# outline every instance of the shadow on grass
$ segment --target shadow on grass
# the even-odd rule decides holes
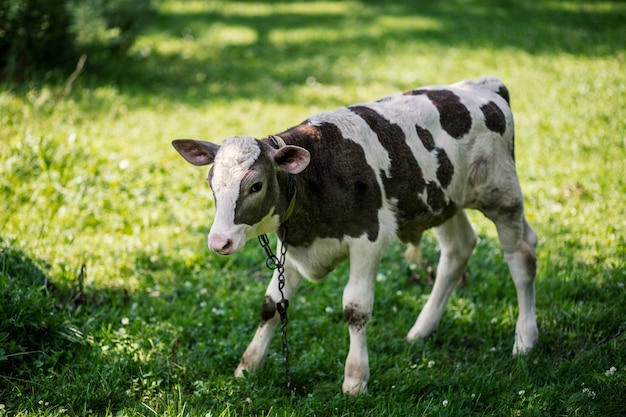
[[[151,253],[137,253],[136,268],[145,278],[144,287],[126,297],[112,290],[101,290],[106,300],[58,311],[58,298],[44,295],[45,270],[16,249],[2,264],[3,276],[24,276],[9,293],[9,297],[32,287],[31,298],[20,298],[19,309],[37,315],[31,321],[41,327],[41,318],[52,315],[58,322],[46,325],[46,332],[26,333],[40,344],[53,342],[57,344],[26,349],[39,351],[30,363],[22,363],[12,375],[0,371],[0,384],[17,402],[18,394],[31,397],[33,406],[39,399],[95,411],[137,406],[141,398],[171,396],[167,401],[174,402],[180,392],[194,405],[229,402],[242,409],[250,409],[246,399],[251,397],[260,410],[272,407],[272,398],[288,404],[290,399],[282,385],[284,371],[280,355],[280,336],[274,340],[267,363],[261,371],[244,382],[235,382],[232,373],[257,324],[260,304],[267,281],[260,251],[251,241],[240,258],[196,258],[201,265],[190,264],[176,255],[162,256],[157,263],[150,260]],[[514,291],[508,282],[503,290],[501,280],[511,281],[496,251],[497,241],[482,236],[468,286],[457,291],[457,301],[448,305],[439,333],[417,345],[410,345],[403,339],[419,312],[420,294],[429,292],[427,285],[409,282],[410,272],[400,257],[401,245],[393,245],[380,270],[388,277],[377,284],[376,311],[370,334],[374,390],[388,394],[396,388],[418,401],[447,393],[450,385],[476,384],[476,374],[487,369],[498,369],[480,392],[494,392],[510,389],[507,373],[520,374],[516,367],[527,368],[528,380],[543,388],[555,375],[572,377],[571,367],[591,360],[595,369],[605,370],[624,359],[618,345],[623,341],[624,293],[623,270],[594,265],[583,271],[571,259],[547,269],[542,275],[560,270],[578,277],[570,283],[557,281],[539,286],[538,301],[541,337],[539,345],[529,358],[518,361],[510,357],[513,329],[511,323],[489,324],[490,317],[505,305],[516,311]],[[341,292],[346,281],[347,264],[343,264],[320,284],[305,284],[294,300],[289,329],[293,379],[303,398],[300,407],[314,406],[317,397],[333,398],[338,391],[348,344],[346,328],[341,311]],[[89,341],[69,340],[54,329],[65,329],[73,321]],[[432,239],[427,239],[426,258],[435,263]],[[433,358],[438,365],[432,371],[426,363]],[[599,286],[600,273],[611,279]],[[464,364],[461,372],[454,366]]]
[[[107,290],[99,291],[98,295],[89,295],[83,291],[82,284],[73,287],[60,283],[53,283],[48,276],[48,265],[30,257],[19,247],[0,238],[0,351],[0,403],[9,410],[18,405],[36,407],[37,401],[41,405],[45,401],[78,410],[90,400],[89,406],[102,410],[113,401],[121,400],[125,394],[108,385],[105,380],[110,372],[122,373],[120,360],[114,363],[106,359],[92,347],[85,332],[86,323],[96,319],[89,316],[89,312],[112,309],[117,305],[125,305],[127,297],[126,291]],[[108,362],[107,367],[101,365]]]
[[[146,49],[123,61],[91,63],[90,70],[100,82],[113,82],[129,94],[147,94],[166,97],[173,101],[198,105],[208,101],[238,98],[277,102],[292,102],[298,99],[288,87],[305,84],[308,76],[327,84],[341,84],[344,79],[354,76],[352,67],[360,65],[357,57],[364,52],[376,57],[393,60],[395,51],[414,51],[417,58],[422,50],[465,49],[470,60],[473,50],[517,50],[532,54],[568,54],[593,57],[610,55],[620,51],[626,39],[623,22],[626,17],[626,9],[620,2],[601,5],[591,2],[494,1],[457,0],[446,2],[423,2],[381,3],[373,1],[334,3],[332,8],[314,3],[281,3],[280,7],[272,3],[250,1],[248,6],[229,7],[231,3],[195,9],[162,12],[155,17],[146,32],[147,36],[159,34],[163,42],[181,42],[189,47],[175,47],[166,52]],[[247,35],[243,41],[231,40],[222,44],[212,31],[217,28],[244,31]]]

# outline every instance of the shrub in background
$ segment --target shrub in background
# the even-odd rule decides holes
[[[35,68],[57,68],[63,65],[73,54],[73,42],[72,35],[69,30],[72,20],[71,14],[67,8],[65,0],[52,1],[48,0],[0,0],[0,75],[14,79],[22,80],[25,71]]]
[[[114,55],[126,53],[133,43],[138,33],[154,10],[157,0],[0,0],[0,77],[20,81],[31,72],[38,73],[56,69],[70,69],[75,65],[79,55],[87,53],[91,58],[107,59]]]
[[[112,54],[125,53],[133,44],[140,30],[144,25],[147,19],[153,12],[154,0],[68,0],[74,18],[72,30],[81,52],[85,51],[107,55]]]

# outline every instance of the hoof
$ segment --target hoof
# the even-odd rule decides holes
[[[365,394],[368,392],[367,387],[367,381],[361,381],[346,379],[343,384],[342,390],[344,394],[352,396],[352,395],[356,395]]]

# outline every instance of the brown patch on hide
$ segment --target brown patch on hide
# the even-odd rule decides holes
[[[353,141],[343,137],[340,129],[334,123],[324,123],[320,125],[313,125],[307,121],[278,135],[287,143],[303,147],[311,153],[311,161],[306,170],[294,176],[296,181],[297,195],[294,211],[289,223],[289,244],[295,246],[306,245],[318,238],[331,238],[342,239],[346,236],[357,237],[366,234],[370,241],[376,241],[379,233],[378,212],[382,206],[382,192],[376,178],[375,172],[367,162],[363,148]],[[286,179],[279,178],[281,189],[286,188]],[[285,191],[280,191],[283,196]]]

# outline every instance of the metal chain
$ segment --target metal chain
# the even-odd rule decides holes
[[[280,317],[281,323],[282,345],[282,351],[285,367],[285,374],[286,388],[292,392],[295,400],[295,392],[292,385],[289,361],[289,347],[287,335],[287,331],[288,317],[287,312],[289,305],[288,299],[286,299],[283,291],[286,284],[286,279],[284,274],[284,270],[287,247],[287,239],[288,225],[286,222],[283,226],[284,230],[280,254],[280,259],[275,255],[271,249],[269,240],[266,234],[259,235],[258,238],[261,246],[264,250],[266,254],[266,267],[271,270],[278,270],[278,288],[281,299],[275,304]],[[288,187],[288,199],[291,200],[295,194],[295,182],[291,176],[289,176]]]
[[[280,259],[273,253],[269,245],[269,238],[264,234],[258,237],[259,241],[267,256],[266,261],[266,265],[269,270],[278,270],[278,287],[281,298],[276,304],[276,308],[279,314],[281,322],[282,344],[282,350],[285,366],[285,371],[286,387],[291,390],[292,384],[290,375],[289,354],[289,348],[287,334],[288,317],[287,313],[289,302],[285,297],[283,291],[286,281],[284,274],[284,264],[287,247],[286,242],[283,242],[280,255]]]

